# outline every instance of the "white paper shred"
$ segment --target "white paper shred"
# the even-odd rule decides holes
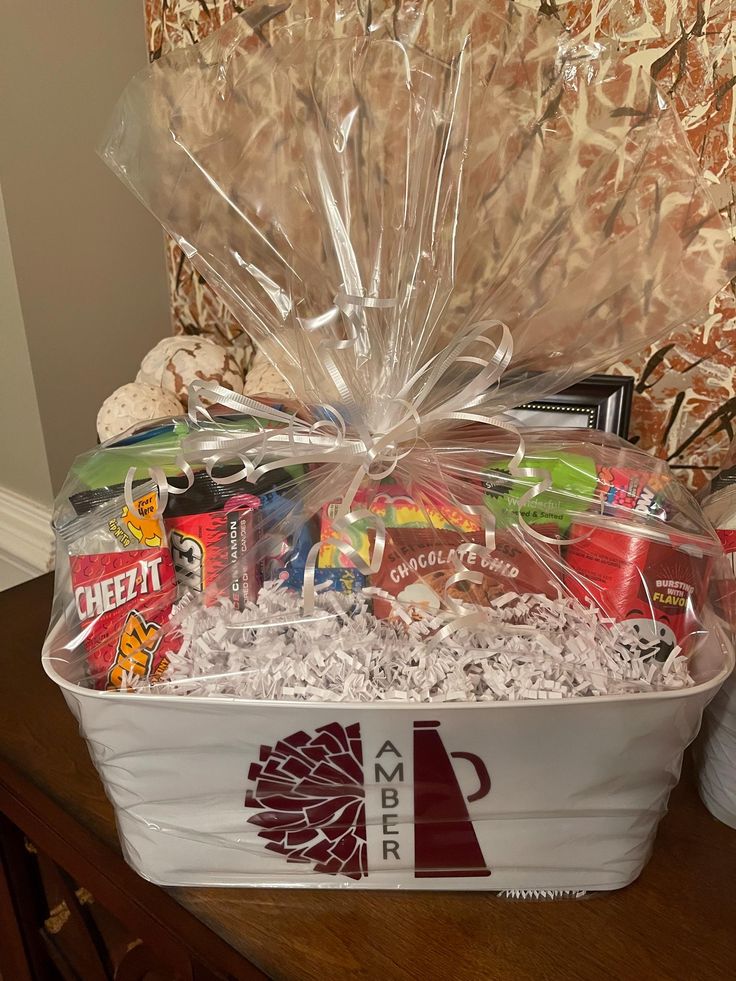
[[[321,593],[314,614],[304,617],[299,596],[275,583],[266,583],[256,603],[239,612],[226,601],[213,608],[187,607],[175,611],[182,641],[161,681],[152,686],[136,681],[137,691],[160,694],[351,702],[392,701],[413,702],[555,700],[563,698],[679,689],[693,685],[685,658],[677,647],[662,664],[647,652],[636,654],[634,634],[601,618],[599,611],[585,608],[575,600],[532,594],[505,594],[483,611],[488,619],[481,629],[460,630],[441,642],[432,642],[432,634],[450,620],[447,615],[434,612],[408,626],[375,619],[369,611],[369,596]]]

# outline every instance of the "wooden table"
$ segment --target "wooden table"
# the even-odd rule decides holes
[[[620,892],[575,902],[513,903],[482,894],[292,890],[160,889],[142,880],[122,863],[111,810],[73,719],[59,693],[41,670],[39,654],[48,618],[52,588],[49,576],[0,594],[2,684],[0,718],[0,808],[5,815],[5,864],[16,908],[32,906],[17,870],[18,856],[11,847],[18,828],[47,862],[62,869],[62,881],[84,884],[100,906],[108,907],[138,943],[126,952],[134,967],[115,976],[128,979],[148,977],[326,979],[510,979],[514,981],[628,979],[736,978],[736,833],[713,819],[699,801],[689,774],[673,795],[671,812],[663,821],[650,864],[635,884]],[[1,926],[0,969],[7,981],[52,975],[11,973],[13,944],[26,943]],[[162,966],[154,976],[135,971],[135,947],[159,957]],[[5,924],[9,901],[0,884],[0,923]],[[83,973],[84,981],[115,974],[100,954],[105,973]]]

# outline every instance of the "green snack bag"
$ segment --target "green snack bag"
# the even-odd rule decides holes
[[[562,535],[567,531],[575,515],[585,511],[594,500],[598,484],[596,462],[589,456],[567,453],[550,454],[549,456],[531,456],[522,458],[521,468],[541,471],[536,477],[513,477],[509,474],[508,463],[501,462],[487,469],[488,479],[485,485],[485,503],[495,516],[499,527],[504,528],[516,524],[520,514],[530,526],[555,523]],[[551,488],[536,497],[520,509],[519,504],[521,497],[548,475],[552,482]]]
[[[123,483],[130,468],[140,469],[140,478],[146,478],[150,466],[159,467],[167,477],[174,477],[182,473],[179,458],[182,439],[192,431],[192,427],[184,420],[174,420],[172,423],[140,433],[116,443],[104,445],[82,455],[76,459],[71,472],[81,486],[88,488],[110,487]],[[229,432],[253,432],[262,427],[263,421],[247,416],[234,418],[222,416],[217,419]],[[305,471],[302,465],[292,465],[283,467],[295,479],[299,479]]]

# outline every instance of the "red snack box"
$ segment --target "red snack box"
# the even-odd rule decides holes
[[[162,635],[162,628],[169,618],[176,595],[176,585],[172,560],[167,548],[147,548],[133,551],[70,556],[70,568],[75,607],[81,624],[90,677],[96,688],[117,689],[123,687],[126,672],[154,680],[159,677],[168,665],[167,653],[172,649],[172,637]]]
[[[666,491],[672,480],[670,475],[662,473],[644,473],[627,468],[602,466],[597,469],[598,485],[598,494],[604,503],[606,513],[615,513],[616,508],[624,508],[638,513],[668,517],[665,505]]]
[[[261,500],[253,495],[242,494],[227,501],[225,508],[204,513],[184,514],[166,518],[165,523],[178,583],[182,588],[203,592],[205,605],[212,606],[222,597],[229,598],[238,611],[244,609],[247,600],[255,601],[262,583],[260,568],[255,559],[254,548],[257,532],[256,519]]]

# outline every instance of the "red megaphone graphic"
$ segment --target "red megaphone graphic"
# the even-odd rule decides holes
[[[414,788],[415,878],[490,876],[490,872],[483,856],[450,758],[445,749],[438,731],[439,721],[414,722]],[[470,802],[486,797],[491,788],[491,783],[485,764],[476,754],[455,751],[451,756],[469,761],[475,768],[479,783],[479,789],[466,799]]]

